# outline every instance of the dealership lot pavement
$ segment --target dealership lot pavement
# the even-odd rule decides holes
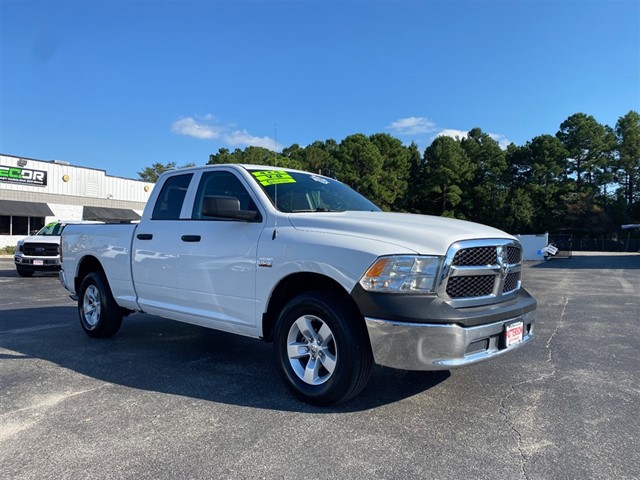
[[[139,314],[129,316],[113,340],[88,339],[78,324],[76,308],[53,274],[19,278],[10,259],[0,259],[0,479],[87,478],[103,479],[244,478],[370,478],[480,479],[637,478],[640,466],[640,255],[591,254],[530,265],[525,270],[525,284],[539,303],[535,342],[500,359],[451,372],[403,372],[376,366],[366,391],[347,405],[323,409],[304,405],[290,396],[271,365],[270,344]]]

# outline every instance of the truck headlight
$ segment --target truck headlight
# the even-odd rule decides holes
[[[431,256],[420,256],[398,255],[400,256],[380,257],[365,273],[359,282],[364,290],[372,292],[399,293],[433,293],[435,289],[435,282],[441,261],[441,257]]]

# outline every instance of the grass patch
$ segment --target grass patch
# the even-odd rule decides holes
[[[0,247],[0,254],[3,255],[13,255],[15,250],[15,246],[6,246],[4,247]]]

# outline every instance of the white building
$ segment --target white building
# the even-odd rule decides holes
[[[32,231],[40,228],[49,222],[57,220],[70,221],[90,220],[111,221],[138,220],[155,184],[137,180],[108,176],[104,170],[100,170],[74,166],[62,161],[43,161],[0,154],[0,247],[16,244],[17,240],[22,239]]]

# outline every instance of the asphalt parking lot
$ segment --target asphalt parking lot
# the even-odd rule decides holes
[[[90,339],[80,329],[74,304],[53,274],[19,278],[10,259],[0,259],[0,479],[84,478],[107,479],[241,478],[540,479],[638,478],[640,471],[640,255],[591,254],[530,265],[525,270],[525,285],[539,302],[535,341],[528,346],[496,360],[451,372],[403,372],[377,366],[365,391],[348,404],[326,409],[304,405],[290,396],[272,366],[270,344],[139,314],[128,317],[118,335],[108,340]]]

